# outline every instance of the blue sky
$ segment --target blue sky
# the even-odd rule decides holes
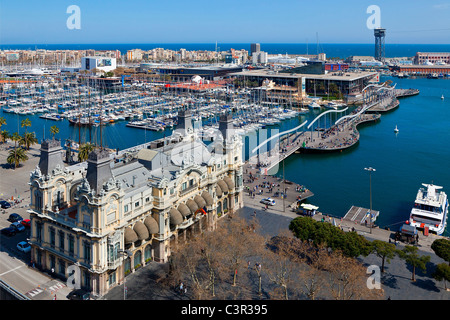
[[[381,26],[387,29],[386,43],[450,44],[450,0],[431,1],[401,0],[382,1],[378,0],[345,0],[341,1],[323,0],[308,1],[300,0],[219,0],[167,0],[163,1],[145,0],[40,0],[0,0],[0,44],[130,43],[234,43],[248,43],[252,42],[269,43],[316,43],[316,32],[321,43],[373,43],[373,30],[367,29],[366,22],[370,15],[366,11],[369,5],[378,5],[381,11]],[[70,15],[65,12],[70,4],[79,6],[81,13],[81,30],[69,30],[65,24]]]

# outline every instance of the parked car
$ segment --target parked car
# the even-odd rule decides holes
[[[31,247],[29,243],[25,241],[22,241],[17,244],[17,248],[18,250],[23,252],[26,253],[31,251]]]
[[[13,236],[17,233],[16,232],[15,228],[9,227],[7,228],[5,228],[1,230],[1,234],[3,234],[7,236]]]
[[[17,232],[20,232],[25,231],[25,227],[19,222],[15,222],[11,224],[10,227],[15,228]]]
[[[25,219],[21,221],[21,223],[24,227],[29,228],[31,227],[31,220],[29,219]]]
[[[13,213],[9,215],[8,221],[13,222],[19,222],[23,220],[23,219],[20,215],[16,213]]]
[[[260,203],[261,203],[273,206],[277,203],[274,202],[276,201],[270,198],[265,198],[261,200]]]
[[[4,200],[0,200],[0,206],[2,209],[6,209],[11,207],[11,205],[8,201]]]
[[[85,291],[81,289],[77,289],[69,293],[68,298],[68,299],[73,300],[90,300],[90,293]]]

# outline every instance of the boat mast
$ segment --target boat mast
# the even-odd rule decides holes
[[[79,95],[78,97],[79,111],[78,124],[79,144],[79,148],[81,145],[81,108],[80,110],[81,106],[80,93],[80,88],[78,91]]]

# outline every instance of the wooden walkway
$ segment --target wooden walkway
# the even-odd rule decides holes
[[[368,219],[368,215],[369,211],[371,213],[373,217],[372,221],[376,220],[379,214],[379,211],[374,210],[370,211],[369,209],[361,207],[353,206],[352,206],[343,218],[343,220],[350,221],[361,224],[365,224],[366,220],[369,221]]]

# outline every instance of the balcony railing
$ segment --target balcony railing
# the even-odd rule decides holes
[[[198,183],[194,183],[193,185],[188,187],[185,189],[180,191],[180,196],[183,196],[194,190],[196,190],[198,187]]]

